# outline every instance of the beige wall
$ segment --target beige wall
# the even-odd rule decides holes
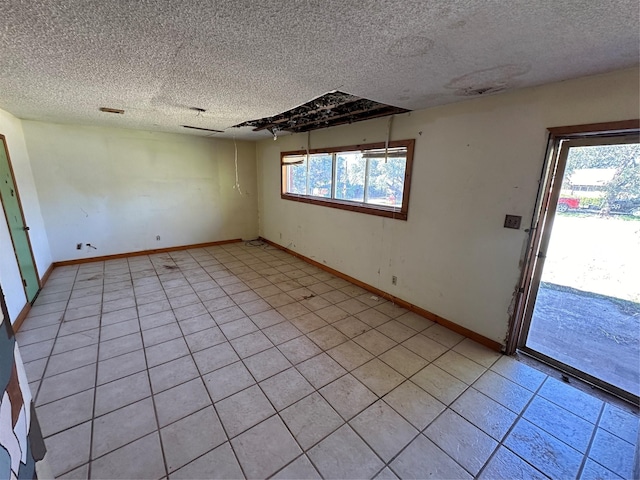
[[[251,142],[238,142],[238,163],[241,194],[235,188],[234,141],[183,135],[97,127],[54,124],[24,120],[23,125],[54,261],[106,255],[238,238],[249,239],[258,236],[255,147]],[[90,243],[98,248],[76,249],[76,243]]]
[[[527,235],[524,230],[531,222],[546,145],[548,127],[630,119],[639,117],[638,73],[636,69],[580,79],[399,115],[393,121],[392,140],[415,138],[416,144],[408,222],[282,200],[280,196],[280,176],[279,155],[281,151],[305,148],[306,134],[279,137],[277,141],[263,140],[257,146],[259,188],[260,234],[266,238],[432,312],[498,342],[504,342],[514,289],[517,283]],[[315,148],[385,141],[388,119],[379,119],[312,132],[310,148]],[[522,230],[503,229],[504,214],[523,215]],[[399,277],[397,287],[391,284],[392,275]]]
[[[5,136],[17,187],[19,192],[26,223],[30,228],[29,235],[39,276],[43,276],[51,264],[51,255],[33,175],[23,133],[22,122],[8,112],[0,110],[0,133]],[[0,284],[3,288],[10,318],[13,323],[26,303],[26,299],[21,277],[3,210],[0,208]]]

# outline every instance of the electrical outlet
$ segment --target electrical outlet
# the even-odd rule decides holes
[[[519,229],[520,229],[521,224],[522,216],[510,215],[506,215],[505,217],[504,228]]]
[[[78,243],[76,246],[77,251],[78,250],[81,250],[83,245],[82,243]]]
[[[392,276],[392,285],[397,285],[397,276]]]

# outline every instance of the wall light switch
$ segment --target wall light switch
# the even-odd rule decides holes
[[[510,215],[506,215],[505,217],[504,228],[519,229],[520,229],[521,224],[522,216]]]

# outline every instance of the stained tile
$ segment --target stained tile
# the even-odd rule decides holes
[[[310,313],[299,316],[290,320],[301,332],[305,333],[309,333],[313,331],[317,330],[328,325],[324,320],[314,313],[310,312]]]
[[[375,358],[352,372],[352,374],[377,395],[382,396],[392,390],[405,380],[401,375],[381,361]]]
[[[417,332],[411,328],[395,320],[391,320],[383,324],[376,328],[380,332],[399,343],[404,341],[415,335]]]
[[[337,330],[337,329],[329,325],[326,326],[308,333],[307,336],[323,350],[327,350],[340,344],[345,342],[349,339]]]
[[[380,359],[406,377],[410,377],[426,366],[429,363],[424,359],[401,345],[400,344],[379,356]]]
[[[532,423],[580,452],[585,453],[589,444],[595,426],[591,423],[548,401],[542,397],[536,396],[524,412],[523,417]]]
[[[504,436],[516,420],[517,416],[512,412],[498,403],[473,388],[468,388],[450,407],[457,413],[495,439],[501,441]]]
[[[204,479],[219,480],[238,479],[245,478],[229,443],[227,442],[176,471],[170,474],[170,478],[183,480]]]
[[[413,312],[407,311],[407,312],[396,317],[393,317],[399,322],[411,328],[417,332],[421,332],[427,328],[431,327],[435,323]]]
[[[57,338],[53,350],[53,354],[57,354],[66,352],[90,345],[97,344],[99,339],[99,333],[98,329],[93,329]]]
[[[445,410],[446,406],[410,381],[406,381],[393,390],[384,397],[384,401],[422,432],[441,412]]]
[[[286,319],[279,313],[275,310],[272,309],[250,316],[251,320],[261,329],[264,329],[273,325],[275,325],[285,321]]]
[[[156,422],[152,400],[148,398],[127,406],[115,411],[94,419],[93,426],[92,457],[94,458],[103,455],[116,449],[128,443],[152,432],[157,429]]]
[[[533,395],[532,392],[489,370],[482,375],[474,384],[473,387],[484,394],[489,397],[518,414],[522,411]]]
[[[343,367],[348,371],[350,371],[362,365],[372,359],[373,357],[369,352],[352,341],[348,341],[337,346],[327,351],[327,353]]]
[[[249,319],[249,318],[246,317],[236,320],[220,325],[220,328],[226,337],[230,340],[234,339],[258,330],[257,326]]]
[[[142,331],[144,347],[150,347],[182,336],[182,332],[175,321],[174,323],[150,329]]]
[[[409,423],[383,401],[379,400],[361,413],[349,422],[351,426],[374,450],[385,462],[388,462],[407,445],[408,445],[419,432]]]
[[[228,434],[231,438],[246,430],[276,413],[266,396],[265,396],[257,385],[241,391],[216,403],[216,408],[219,416]]]
[[[353,339],[357,343],[373,354],[377,356],[397,345],[397,342],[387,337],[376,330],[371,330]]]
[[[337,306],[351,315],[354,315],[359,313],[370,308],[369,306],[365,304],[354,298],[349,299],[344,301],[337,304]]]
[[[214,327],[196,332],[185,336],[185,339],[189,348],[192,353],[226,342],[226,339],[224,335],[218,327]]]
[[[624,478],[633,478],[634,458],[635,449],[633,445],[602,429],[598,429],[589,452],[589,457],[612,472]]]
[[[596,422],[603,404],[600,400],[585,393],[565,383],[559,381],[550,377],[543,384],[538,393],[541,396],[579,416],[592,423]]]
[[[105,478],[127,480],[132,478],[154,480],[162,477],[166,474],[163,459],[159,436],[157,432],[139,439],[100,458],[93,460],[91,466],[92,478],[101,479]]]
[[[491,458],[478,478],[482,479],[491,480],[503,479],[506,480],[545,480],[548,478],[525,461],[503,446],[500,446],[495,455]]]
[[[158,327],[164,325],[171,324],[176,322],[175,316],[172,311],[163,311],[162,312],[146,316],[140,316],[140,323],[142,330],[146,330],[152,328]]]
[[[95,377],[96,367],[94,363],[71,371],[45,378],[42,380],[36,403],[40,405],[55,401],[93,387],[95,383]]]
[[[185,341],[182,337],[180,337],[145,349],[145,354],[149,368],[162,364],[189,354],[189,350]]]
[[[47,438],[45,442],[47,450],[47,458],[53,474],[56,477],[75,468],[88,462],[89,460],[89,452],[91,441],[91,422],[87,422]]]
[[[448,351],[433,362],[433,364],[462,381],[469,385],[479,378],[485,370],[484,367],[453,351]]]
[[[302,336],[279,345],[278,348],[287,358],[294,365],[310,358],[322,352],[321,349],[305,336]]]
[[[271,348],[243,360],[246,366],[258,382],[259,382],[288,368],[292,365],[276,348]]]
[[[188,335],[215,327],[217,325],[213,319],[210,314],[204,314],[189,319],[183,320],[179,322],[180,327],[184,335]]]
[[[302,375],[294,368],[290,368],[261,382],[260,386],[271,402],[275,407],[279,411],[294,403],[315,390]]]
[[[472,479],[473,477],[431,441],[423,435],[419,435],[398,457],[391,462],[390,466],[393,470],[401,478],[410,478],[421,479],[425,478],[444,479]]]
[[[266,336],[276,345],[286,342],[302,335],[302,334],[290,321],[285,321],[280,323],[264,329],[263,331]]]
[[[318,310],[314,313],[327,322],[331,324],[347,318],[351,316],[347,312],[334,305],[331,305],[324,308]],[[353,317],[350,317],[358,322],[363,323]],[[366,330],[371,328],[367,326]],[[346,334],[346,332],[342,332]]]
[[[49,360],[45,373],[45,377],[48,377],[76,369],[77,368],[93,364],[97,361],[98,345],[94,344],[88,346],[79,348],[74,350],[50,356]]]
[[[422,332],[422,334],[449,348],[452,348],[464,339],[463,335],[458,334],[439,324],[435,324]]]
[[[277,308],[277,311],[284,317],[288,320],[310,313],[310,311],[305,307],[296,302],[282,306]]]
[[[93,399],[94,391],[90,389],[41,406],[37,407],[37,414],[42,433],[45,438],[74,426],[85,422],[92,419],[93,411]],[[64,412],[63,416],[60,412]]]
[[[479,471],[498,445],[496,441],[463,418],[451,410],[445,410],[425,431],[425,435],[473,475],[477,475]]]
[[[235,438],[231,442],[246,475],[250,478],[267,478],[302,453],[300,448],[278,416],[273,416]]]
[[[383,468],[384,464],[378,457],[357,435],[348,425],[344,425],[306,453],[319,471],[323,478],[370,478]]]
[[[521,418],[504,442],[505,446],[546,475],[552,478],[576,478],[582,459],[582,454],[525,420]]]
[[[158,422],[161,428],[183,417],[203,408],[211,403],[208,393],[201,379],[197,378],[154,395],[154,400],[157,413]]]
[[[47,326],[19,332],[15,335],[17,341],[20,346],[24,345],[25,346],[31,344],[53,339],[57,335],[59,327],[56,323],[55,325]]]
[[[459,353],[479,364],[487,368],[491,367],[501,356],[501,354],[482,345],[468,338],[466,338],[454,347],[453,351]]]
[[[333,323],[333,327],[337,329],[343,334],[350,338],[353,338],[362,334],[371,329],[371,327],[354,317],[349,316]]]
[[[622,478],[591,459],[587,459],[580,477],[580,480],[622,480]]]
[[[492,365],[491,370],[492,370],[531,391],[536,391],[546,378],[545,374],[508,356],[502,356],[499,360]]]
[[[237,353],[242,358],[246,358],[273,347],[273,345],[269,339],[260,331],[256,331],[247,335],[231,340],[231,344]]]
[[[604,411],[600,420],[599,427],[604,429],[613,434],[632,444],[636,444],[638,440],[638,436],[639,420],[638,416],[623,410],[610,404],[606,404]]]
[[[180,358],[160,365],[149,369],[149,375],[151,382],[151,386],[154,393],[158,393],[195,378],[199,376],[199,373],[194,362],[190,356],[185,356]]]
[[[151,395],[151,391],[148,378],[148,373],[144,371],[97,387],[96,391],[95,408],[95,415],[99,416],[140,400],[145,398]]]
[[[212,399],[215,402],[234,394],[256,383],[254,379],[246,368],[242,362],[237,362],[221,368],[203,376],[206,387]]]
[[[318,472],[313,466],[306,455],[302,455],[284,468],[271,478],[275,480],[322,480]]]
[[[185,465],[205,453],[222,444],[226,441],[226,436],[219,419],[213,407],[209,406],[161,429],[160,432],[165,451],[167,466],[170,473]]]
[[[325,353],[323,353],[298,364],[296,367],[309,382],[317,389],[327,384],[346,373],[346,370]]]

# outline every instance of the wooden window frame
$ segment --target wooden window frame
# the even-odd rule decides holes
[[[405,140],[391,141],[387,144],[383,142],[345,146],[281,152],[281,199],[339,209],[407,221],[409,203],[411,180],[415,143],[414,139]],[[401,207],[392,207],[355,201],[343,200],[332,198],[323,198],[306,195],[286,193],[286,165],[283,161],[284,157],[296,155],[328,154],[377,149],[406,147],[407,153],[405,168],[403,195]],[[335,192],[335,172],[333,172],[332,183],[332,197]],[[333,171],[336,168],[334,160]]]

